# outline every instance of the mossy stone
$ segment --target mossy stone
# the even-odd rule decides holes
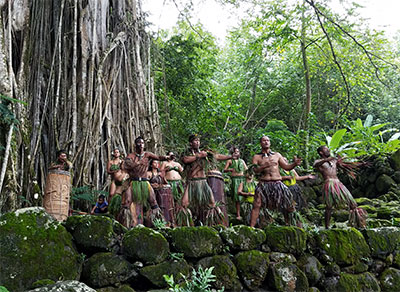
[[[382,227],[380,228],[368,229],[363,232],[367,242],[370,248],[372,257],[381,259],[385,259],[388,255],[396,250],[400,250],[400,228],[396,227]]]
[[[367,227],[370,228],[388,227],[393,226],[392,221],[385,219],[380,219],[368,218],[367,221]],[[367,215],[370,217],[370,214]]]
[[[394,153],[391,155],[390,159],[390,163],[393,169],[397,171],[400,170],[400,149],[398,150]]]
[[[246,251],[240,252],[235,256],[235,263],[240,277],[247,288],[251,290],[256,290],[262,283],[267,275],[269,263],[269,255],[270,254],[255,250]]]
[[[31,289],[35,289],[41,287],[54,284],[56,283],[56,281],[49,279],[42,279],[37,281],[32,284]],[[1,289],[0,291],[1,292]]]
[[[123,254],[132,259],[141,261],[147,264],[155,264],[159,263],[163,261],[167,258],[169,251],[169,246],[168,242],[163,235],[158,232],[146,227],[134,227],[124,235],[122,242]]]
[[[380,276],[379,278],[382,289],[383,292],[387,292],[400,291],[400,270],[398,269],[393,268],[389,268],[385,270],[384,270]]]
[[[365,205],[374,206],[374,204],[373,200],[363,197],[359,198],[357,198],[355,199],[356,203],[360,206],[361,205]]]
[[[113,247],[117,244],[117,235],[114,231],[113,219],[105,216],[83,215],[78,215],[74,216],[71,216],[67,218],[65,225],[68,231],[72,234],[79,249],[85,253],[90,254],[105,251],[111,251]]]
[[[302,229],[297,227],[291,226],[268,226],[264,229],[266,236],[266,244],[270,247],[272,251],[287,253],[291,253],[297,255],[301,254],[305,251],[306,247],[307,236],[306,232]]]
[[[135,290],[128,285],[126,284],[118,287],[111,287],[113,286],[101,288],[96,290],[98,292],[135,292]]]
[[[315,285],[323,278],[324,274],[323,275],[324,270],[323,266],[316,257],[309,255],[305,255],[300,258],[297,262],[297,264],[299,267],[305,274],[309,282],[309,285],[313,286]]]
[[[317,195],[314,189],[312,188],[314,187],[303,187],[302,189],[302,193],[304,197],[307,201],[307,202],[315,200],[317,197]]]
[[[381,291],[380,288],[379,283],[375,277],[371,273],[368,272],[364,273],[355,275],[346,273],[341,273],[339,277],[327,278],[324,283],[324,287],[326,292],[331,292],[344,291],[349,292],[372,291],[377,292]]]
[[[84,283],[74,280],[67,280],[65,281],[60,281],[56,283],[31,290],[27,291],[28,292],[61,292],[59,291],[66,292],[95,292],[97,291],[88,286]]]
[[[393,256],[393,267],[398,268],[396,269],[400,269],[400,251],[396,251]]]
[[[0,217],[0,283],[11,291],[18,291],[25,290],[31,287],[33,283],[39,280],[48,279],[56,281],[60,278],[69,279],[78,279],[81,271],[82,259],[74,247],[72,237],[62,225],[56,221],[42,208],[37,207],[18,209],[17,211],[5,214]]]
[[[296,263],[297,261],[297,260],[292,254],[277,252],[271,252],[270,255],[270,261],[276,263],[284,261],[285,262],[292,263]]]
[[[103,287],[118,284],[128,280],[130,278],[137,274],[133,269],[131,264],[121,256],[111,253],[97,253],[92,256],[86,261],[85,261],[81,278],[86,283],[92,287]]]
[[[370,250],[361,232],[354,228],[349,228],[347,229],[340,229],[320,230],[315,236],[317,247],[322,252],[333,258],[334,262],[340,265],[350,265],[354,264],[358,262],[360,258],[370,258]]]
[[[392,177],[397,184],[400,184],[400,170],[396,171],[395,171]]]
[[[190,271],[190,267],[186,261],[183,259],[181,260],[171,260],[160,263],[161,264],[146,266],[140,270],[140,274],[146,278],[154,285],[161,288],[168,286],[164,279],[163,275],[172,275],[176,284],[183,278],[183,275],[188,278]]]
[[[207,257],[202,259],[198,262],[197,266],[201,266],[203,269],[207,268],[214,267],[213,272],[216,277],[214,282],[212,282],[212,286],[218,289],[222,289],[224,287],[225,291],[242,291],[242,286],[238,278],[237,271],[236,267],[229,257],[224,255],[215,255],[217,256]]]
[[[377,189],[379,193],[383,194],[387,192],[392,186],[396,185],[396,183],[391,177],[386,174],[381,174],[383,175],[379,176],[375,184]]]
[[[299,267],[293,264],[286,262],[279,262],[279,263],[271,265],[271,273],[268,273],[267,277],[269,286],[277,291],[294,292],[306,291],[308,292],[309,286],[308,280],[305,274],[301,271]]]
[[[236,250],[250,250],[258,248],[265,241],[266,237],[265,233],[260,229],[242,225],[239,225],[224,229],[220,232],[220,234],[223,240],[228,244],[231,249]]]
[[[175,250],[179,252],[184,253],[185,257],[194,258],[198,258],[218,254],[222,249],[222,240],[215,229],[208,227],[202,226],[204,227],[181,227],[172,229],[169,233],[170,239],[171,244]]]

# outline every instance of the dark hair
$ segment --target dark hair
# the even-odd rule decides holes
[[[259,138],[259,141],[260,143],[263,137],[268,137],[269,139],[269,136],[265,134],[264,134]]]
[[[103,194],[101,194],[97,197],[100,199],[105,199],[105,195]]]
[[[197,138],[200,138],[198,134],[191,134],[189,137],[189,142],[191,142]]]
[[[317,153],[319,153],[323,151],[321,150],[325,147],[328,147],[325,145],[321,145],[323,146],[319,146],[317,149]]]
[[[67,154],[67,152],[63,149],[61,149],[56,152],[57,157],[61,155],[62,153]]]
[[[140,141],[138,140],[143,140],[144,142],[144,139],[140,136],[138,136],[134,141],[135,145]]]
[[[234,153],[236,149],[240,151],[240,149],[238,147],[234,146],[232,146],[229,151],[230,154],[233,154]]]

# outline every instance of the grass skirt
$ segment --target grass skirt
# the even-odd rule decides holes
[[[189,207],[195,220],[200,222],[205,225],[206,219],[207,212],[213,200],[213,193],[210,187],[207,182],[206,178],[199,179],[193,179],[189,180],[188,185]]]
[[[357,205],[349,190],[337,179],[327,179],[323,187],[323,194],[324,202],[329,209],[333,207],[341,208],[348,207],[353,210]]]
[[[151,184],[147,181],[133,181],[131,182],[132,190],[132,200],[133,202],[141,204],[147,207],[148,207],[148,200],[150,196],[151,188]]]
[[[233,197],[234,202],[240,202],[240,198],[238,192],[238,190],[240,183],[245,182],[245,178],[246,177],[242,176],[233,177],[235,176],[231,177],[231,190],[230,188],[231,195],[232,199]]]
[[[292,193],[289,190],[287,186],[280,181],[262,181],[258,183],[255,192],[255,201],[258,196],[261,196],[262,206],[263,206],[271,210],[276,210],[289,213],[293,212],[295,209]]]
[[[171,185],[173,197],[175,201],[180,201],[182,198],[184,191],[184,189],[183,184],[181,180],[168,180],[169,185]]]
[[[289,188],[289,189],[292,194],[293,198],[293,199],[296,203],[296,210],[300,210],[308,207],[307,201],[304,197],[302,193],[302,191],[299,185],[295,184],[287,187]]]

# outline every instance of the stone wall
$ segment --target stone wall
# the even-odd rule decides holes
[[[63,224],[56,222],[40,208],[28,208],[0,216],[0,284],[10,291],[24,291],[38,287],[35,291],[56,291],[50,288],[61,284],[48,284],[61,280],[75,280],[86,286],[88,290],[67,290],[76,291],[144,291],[166,288],[163,274],[174,275],[175,282],[182,280],[182,275],[189,277],[192,268],[213,266],[217,279],[214,283],[215,289],[224,287],[226,291],[400,291],[400,227],[384,227],[359,230],[352,228],[334,228],[329,230],[317,228],[306,230],[295,227],[271,226],[260,229],[239,225],[228,228],[218,226],[214,228],[204,227],[186,227],[156,231],[145,227],[137,227],[128,231],[117,222],[105,216],[72,216]]]

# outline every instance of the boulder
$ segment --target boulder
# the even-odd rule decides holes
[[[400,251],[396,251],[394,254],[393,259],[393,267],[398,268],[396,269],[400,269]]]
[[[117,234],[114,229],[122,233],[122,229],[118,228],[120,224],[116,221],[106,216],[82,215],[77,215],[75,216],[71,216],[67,218],[65,225],[67,229],[73,236],[79,250],[87,254],[92,254],[104,251],[112,251],[114,247],[117,248],[118,244]]]
[[[163,235],[156,231],[152,229],[145,227],[138,226],[138,227],[133,228],[124,235],[122,242],[122,246],[123,254],[127,256],[128,258],[141,261],[147,264],[155,264],[159,263],[163,261],[167,258],[169,251],[169,246],[168,242]]]
[[[353,274],[341,273],[340,276],[327,278],[324,282],[324,287],[326,292],[331,292],[344,291],[348,292],[371,291],[377,292],[381,291],[380,289],[379,283],[377,280],[371,273],[366,272],[366,273],[354,275]]]
[[[316,257],[309,255],[305,255],[300,258],[297,263],[299,267],[305,274],[307,278],[310,285],[310,286],[314,286],[323,278],[324,274],[324,270],[323,266]]]
[[[340,265],[351,265],[356,263],[362,258],[370,258],[370,250],[363,236],[357,229],[353,228],[349,228],[347,229],[338,229],[320,230],[315,236],[316,245],[319,250],[321,254],[325,254],[332,257],[333,261]]]
[[[72,280],[79,279],[82,262],[82,258],[77,251],[73,243],[73,238],[61,224],[52,217],[42,208],[37,207],[18,209],[17,211],[5,214],[0,217],[0,283],[11,291],[18,291],[25,290],[31,287],[34,282],[44,279],[48,279],[56,281],[62,278],[66,280]]]
[[[96,292],[96,291],[85,284],[81,282],[74,280],[68,280],[64,281],[60,281],[56,283],[31,290],[27,291],[30,292],[58,292],[62,291],[75,292]]]
[[[377,258],[381,259],[385,259],[388,255],[396,250],[400,250],[400,228],[396,227],[380,227],[382,228],[366,229],[363,233],[365,238],[370,248],[371,252],[371,256]]]
[[[400,169],[400,149],[398,150],[394,153],[391,156],[389,160],[390,160],[390,164],[393,169],[397,171],[399,171]]]
[[[238,253],[235,257],[235,263],[240,277],[247,288],[251,290],[256,290],[262,283],[267,275],[269,262],[269,255],[270,254],[255,250],[251,250],[249,251],[245,251]]]
[[[169,276],[173,275],[175,283],[179,283],[183,276],[188,277],[190,272],[190,267],[187,262],[183,259],[180,260],[172,260],[166,261],[156,265],[152,265],[144,267],[140,270],[140,274],[146,278],[154,285],[158,287],[163,288],[168,286],[164,279],[163,275],[169,275]]]
[[[99,292],[135,292],[135,290],[130,287],[130,286],[126,284],[118,287],[111,287],[113,286],[108,287],[100,288],[95,291]]]
[[[303,187],[302,189],[302,193],[307,202],[309,202],[315,200],[317,197],[317,195],[313,187]]]
[[[202,259],[197,263],[198,267],[202,267],[203,269],[207,268],[214,267],[213,273],[216,277],[214,283],[213,281],[212,286],[218,289],[222,289],[223,286],[226,291],[242,291],[242,286],[238,278],[237,270],[233,262],[229,258],[228,256],[222,255],[215,255],[217,256],[207,257]]]
[[[175,228],[169,231],[169,236],[171,244],[174,249],[179,252],[184,253],[185,257],[194,258],[198,258],[218,254],[222,249],[222,241],[217,231],[212,228],[203,226],[201,227],[183,227]]]
[[[395,171],[392,177],[394,181],[398,184],[400,184],[400,170],[396,171]]]
[[[242,225],[239,225],[224,229],[220,232],[222,238],[232,250],[249,250],[256,249],[265,241],[266,237],[265,233],[260,229]]]
[[[382,194],[386,193],[391,187],[396,185],[396,183],[390,176],[386,174],[383,174],[379,176],[375,184],[378,192]]]
[[[384,270],[380,276],[379,278],[382,289],[383,292],[389,292],[400,291],[400,270],[393,268],[389,268],[385,270]]]
[[[83,281],[92,287],[104,287],[117,284],[122,283],[126,281],[137,274],[133,269],[132,265],[126,260],[121,256],[111,253],[97,253],[92,256],[86,261],[85,261],[81,278]]]
[[[271,272],[267,276],[268,285],[276,291],[295,292],[306,291],[308,292],[309,284],[306,275],[301,271],[299,267],[293,264],[286,262],[280,262],[275,264],[271,264],[270,267]]]
[[[266,236],[266,244],[270,247],[272,251],[287,253],[291,253],[297,255],[301,254],[305,251],[306,247],[307,236],[306,232],[302,229],[297,227],[291,226],[268,226],[264,229]]]
[[[295,257],[291,254],[276,252],[271,252],[270,255],[270,261],[276,263],[281,262],[296,263],[297,261]]]

